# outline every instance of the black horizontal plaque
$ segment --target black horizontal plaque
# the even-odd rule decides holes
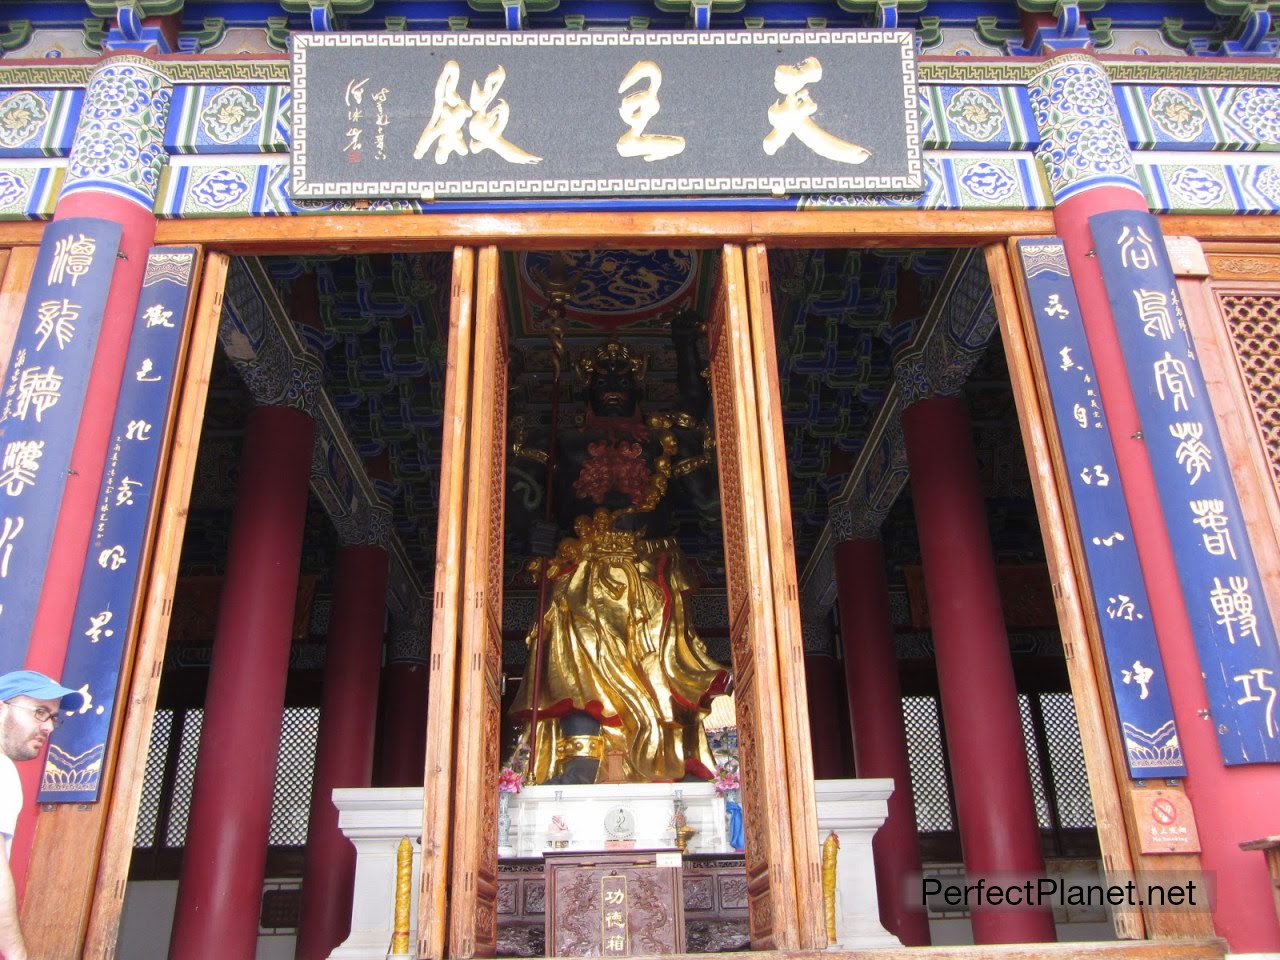
[[[293,36],[292,197],[303,199],[633,196],[784,193],[917,192],[923,189],[913,39],[909,31],[816,31],[686,32],[337,33]]]

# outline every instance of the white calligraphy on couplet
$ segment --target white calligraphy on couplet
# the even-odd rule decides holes
[[[64,298],[59,300],[45,300],[38,305],[36,313],[37,319],[36,335],[40,338],[35,348],[37,352],[42,351],[50,336],[54,336],[57,347],[62,350],[70,343],[76,332],[75,323],[79,318],[81,305],[72,303]]]
[[[1149,692],[1148,685],[1154,674],[1154,670],[1143,665],[1139,659],[1133,663],[1132,669],[1122,669],[1123,682],[1127,685],[1132,682],[1137,684],[1141,690],[1139,699],[1144,700],[1148,698]]]
[[[1210,462],[1213,454],[1202,439],[1204,430],[1202,423],[1193,421],[1170,424],[1169,428],[1172,436],[1180,441],[1175,451],[1175,459],[1184,469],[1190,478],[1189,484],[1194,485],[1203,474],[1211,471]]]
[[[685,139],[679,136],[644,133],[645,127],[661,109],[658,94],[663,76],[658,65],[652,61],[642,60],[632,66],[616,91],[621,94],[638,84],[647,82],[647,86],[624,97],[618,113],[629,129],[617,142],[617,152],[624,157],[641,157],[650,162],[675,156],[685,150]]]
[[[1096,536],[1092,538],[1092,543],[1099,546],[1110,547],[1118,542],[1122,542],[1126,539],[1120,531],[1116,531],[1109,535],[1104,537]]]
[[[69,280],[71,287],[75,286],[78,279],[90,270],[96,247],[96,240],[88,235],[82,234],[77,237],[71,234],[57,241],[54,247],[54,254],[47,278],[48,285],[59,284]]]
[[[16,406],[13,414],[19,419],[26,420],[28,413],[34,413],[35,422],[42,422],[42,415],[56,405],[61,398],[61,391],[64,378],[56,372],[51,364],[47,370],[39,367],[26,368],[21,372],[17,388]]]
[[[141,365],[140,369],[136,372],[135,377],[137,382],[160,382],[163,378],[153,374],[154,364],[150,358],[144,358]]]
[[[115,506],[133,505],[133,487],[141,487],[143,483],[133,480],[126,476],[122,480],[116,493]]]
[[[1138,611],[1131,598],[1127,595],[1121,593],[1114,596],[1108,597],[1108,603],[1105,610],[1110,619],[1122,619],[1128,621],[1143,620],[1145,615]]]
[[[25,526],[25,517],[5,517],[3,528],[0,532],[0,578],[7,578],[9,571],[9,565],[15,541]]]
[[[1229,527],[1229,520],[1225,513],[1225,502],[1220,499],[1200,499],[1188,501],[1193,517],[1193,522],[1205,531],[1202,535],[1203,544],[1210,555],[1236,557]]]
[[[141,441],[145,442],[150,439],[150,433],[152,426],[149,422],[140,419],[129,421],[126,427],[126,439]]]
[[[1048,296],[1047,305],[1043,308],[1043,312],[1048,316],[1059,319],[1064,319],[1071,315],[1069,310],[1061,303],[1061,299],[1059,294],[1054,293]]]
[[[83,634],[89,638],[91,643],[99,643],[104,637],[109,638],[114,635],[114,630],[105,628],[113,618],[112,611],[105,610],[90,617],[90,626]]]
[[[1173,339],[1173,320],[1168,296],[1164,292],[1138,288],[1134,293],[1140,319],[1143,324],[1144,336],[1157,338],[1166,341]]]
[[[1218,618],[1216,622],[1226,628],[1229,642],[1234,645],[1236,641],[1252,637],[1256,645],[1261,646],[1261,640],[1256,630],[1257,619],[1247,577],[1234,575],[1228,577],[1226,586],[1219,577],[1214,577],[1214,587],[1209,593],[1209,602]]]
[[[1163,358],[1153,363],[1153,371],[1158,395],[1161,400],[1172,399],[1173,411],[1189,411],[1188,397],[1194,398],[1195,394],[1186,364],[1166,351]]]
[[[1080,476],[1083,482],[1087,485],[1091,485],[1095,484],[1100,487],[1108,486],[1110,482],[1110,476],[1104,470],[1101,464],[1096,464],[1091,467],[1086,466],[1081,471]]]
[[[118,545],[100,551],[97,562],[104,569],[116,570],[127,563],[127,557],[123,546]]]
[[[434,161],[443,166],[455,152],[459,157],[491,150],[509,163],[536,164],[543,159],[520,148],[503,137],[510,118],[510,108],[506,100],[495,100],[506,77],[505,70],[501,65],[488,74],[482,88],[473,81],[469,101],[464,101],[457,91],[461,68],[456,60],[446,62],[437,81],[433,113],[414,150],[413,159],[421,159],[435,146]],[[470,139],[469,144],[461,131],[465,125]]]
[[[1143,227],[1138,227],[1131,230],[1126,224],[1117,239],[1117,245],[1120,249],[1121,261],[1123,266],[1143,270],[1149,269],[1156,264],[1156,254],[1153,239],[1148,235]]]
[[[171,321],[174,311],[165,309],[161,304],[154,304],[146,309],[142,314],[146,322],[146,328],[161,327],[173,329],[174,325]]]
[[[1263,709],[1268,736],[1274,739],[1277,735],[1277,726],[1275,714],[1275,707],[1277,699],[1277,688],[1269,684],[1267,678],[1273,675],[1275,671],[1265,668],[1252,668],[1246,673],[1233,676],[1233,680],[1242,684],[1244,695],[1236,701],[1237,705],[1243,705],[1248,703],[1263,702],[1263,698],[1253,692],[1252,687],[1255,683],[1260,692],[1270,694]]]
[[[17,496],[24,492],[27,487],[34,485],[46,441],[40,440],[17,440],[6,444],[0,469],[0,484],[9,496]]]
[[[841,139],[822,129],[813,119],[819,108],[806,87],[821,81],[823,74],[822,65],[816,57],[809,57],[797,64],[776,66],[774,77],[774,89],[784,96],[768,108],[768,122],[773,129],[764,137],[763,148],[768,156],[774,156],[793,135],[816,154],[830,160],[854,165],[863,163],[872,153],[864,147]]]

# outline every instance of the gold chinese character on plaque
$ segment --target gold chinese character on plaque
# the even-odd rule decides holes
[[[685,149],[685,139],[679,136],[643,133],[647,124],[661,110],[657,94],[662,82],[661,68],[652,61],[644,60],[634,63],[619,86],[617,91],[620,95],[640,83],[648,84],[623,98],[619,111],[620,117],[630,129],[617,142],[617,152],[624,157],[642,156],[646,161],[665,159],[680,153]]]
[[[795,65],[780,65],[775,69],[774,88],[784,96],[769,108],[768,117],[772,130],[764,137],[763,146],[767,155],[773,156],[793,135],[815,153],[830,160],[851,164],[860,164],[871,156],[871,152],[862,146],[845,141],[822,129],[813,119],[819,108],[806,87],[821,81],[823,73],[822,65],[816,57],[809,57]]]
[[[461,74],[458,62],[451,59],[443,66],[435,88],[433,113],[413,152],[414,159],[421,159],[435,146],[434,161],[442,166],[455,152],[459,157],[491,150],[510,163],[533,164],[540,162],[542,158],[529,153],[502,137],[510,118],[510,106],[505,100],[495,99],[506,77],[505,69],[500,65],[488,74],[482,88],[473,81],[469,101],[464,101],[457,89]],[[467,135],[462,134],[465,125]]]

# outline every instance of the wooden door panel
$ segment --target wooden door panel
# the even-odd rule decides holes
[[[497,841],[497,776],[499,765],[502,573],[508,341],[499,283],[499,258],[496,246],[480,250],[477,266],[474,370],[472,385],[463,595],[460,642],[456,792],[453,822],[455,844],[449,943],[450,957],[493,956],[496,951]]]
[[[784,750],[797,900],[800,948],[825,949],[828,944],[822,898],[811,738],[809,724],[798,584],[781,411],[781,398],[766,248],[762,243],[745,247],[746,284],[763,487],[775,629],[775,642],[783,724]]]
[[[1127,763],[1114,703],[1099,686],[1106,683],[1106,665],[1078,535],[1072,537],[1067,524],[1078,525],[1053,417],[1047,377],[1038,364],[1039,349],[1020,271],[1015,283],[1016,241],[1010,241],[1008,250],[999,244],[985,249],[998,318],[1051,577],[1067,668],[1082,744],[1104,866],[1109,873],[1125,873],[1144,868],[1131,832],[1135,827],[1130,782],[1123,772]],[[1140,910],[1120,907],[1110,914],[1117,937],[1142,940],[1147,932]]]
[[[439,513],[435,570],[430,665],[418,931],[418,957],[438,960],[445,955],[449,904],[447,897],[450,872],[454,771],[454,728],[456,715],[459,624],[462,607],[462,565],[467,476],[471,389],[470,385],[474,322],[475,252],[461,246],[454,251],[444,407]]]
[[[39,251],[38,245],[0,249],[0,377],[7,373],[9,359],[18,329],[22,311]]]
[[[1280,353],[1280,280],[1243,282],[1219,280],[1216,276],[1211,286],[1212,301],[1221,320],[1217,341],[1220,352],[1234,372],[1235,408],[1247,410],[1251,445],[1256,456],[1256,467],[1264,486],[1269,490],[1272,508],[1280,503],[1280,377],[1277,373],[1277,357]],[[1275,268],[1280,271],[1280,256],[1276,256]]]
[[[754,949],[798,948],[796,891],[777,658],[767,530],[765,524],[755,388],[742,249],[729,244],[723,248],[722,279],[710,324],[710,367],[717,436],[735,687],[742,782],[751,939]]]
[[[114,777],[107,778],[102,801],[75,810],[101,820],[100,849],[81,957],[108,960],[115,956],[118,934],[166,649],[174,595],[213,364],[229,262],[225,254],[200,252],[191,282],[200,284],[188,328],[179,391],[175,399],[171,446],[162,463],[162,492],[157,516],[151,567],[142,593],[140,625],[133,649],[126,653],[127,674],[121,676],[122,712],[115,745]],[[85,851],[92,849],[97,838],[77,844],[74,830],[64,823],[54,835],[54,843],[72,851],[83,861]],[[50,899],[53,926],[68,927],[66,904],[57,898]]]

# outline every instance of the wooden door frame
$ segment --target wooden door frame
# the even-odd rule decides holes
[[[463,604],[463,545],[468,484],[468,455],[476,270],[475,250],[459,245],[453,252],[450,314],[446,366],[440,497],[442,513],[453,521],[437,524],[436,561],[433,584],[433,613],[429,669],[426,753],[424,759],[424,790],[419,905],[417,923],[418,957],[436,959],[445,956],[449,923],[449,890],[454,792],[454,751],[458,690],[458,641]]]
[[[1132,807],[1120,799],[1127,767],[1113,702],[1101,692],[1107,675],[1100,638],[1089,602],[1090,589],[1078,545],[1069,534],[1068,519],[1071,503],[1059,443],[1044,412],[1050,408],[1046,377],[1036,364],[1034,328],[1023,278],[1016,271],[1015,238],[1004,244],[992,244],[985,252],[1016,407],[1051,578],[1069,678],[1081,737],[1103,864],[1108,873],[1133,873],[1135,850],[1125,818],[1132,820]],[[1148,933],[1140,910],[1116,909],[1112,915],[1118,937],[1141,940]]]
[[[162,671],[178,570],[205,411],[230,257],[198,248],[191,284],[197,286],[178,367],[180,382],[173,405],[174,430],[157,479],[162,491],[149,537],[152,558],[139,593],[139,626],[122,662],[118,716],[113,727],[112,762],[104,772],[101,802],[65,810],[101,821],[97,831],[96,862],[86,865],[96,875],[80,956],[100,960],[114,958]],[[55,924],[62,904],[50,899]],[[68,844],[65,828],[53,842]]]
[[[851,211],[692,211],[597,213],[346,214],[269,218],[221,218],[158,221],[155,245],[202,244],[205,261],[225,273],[228,257],[279,254],[390,252],[444,252],[496,243],[504,250],[559,249],[592,246],[716,248],[726,243],[765,244],[770,247],[1001,247],[1013,237],[1052,235],[1055,229],[1050,211],[990,211],[855,210]],[[133,832],[171,606],[172,576],[157,562],[146,577],[143,621],[138,644],[124,668],[131,673],[117,770],[131,769],[104,792],[107,825],[103,847],[96,852],[98,883],[90,913],[84,957],[113,957]],[[208,383],[201,366],[211,361],[215,343],[195,334],[184,358],[189,373],[179,398],[179,425],[192,434],[168,456],[165,502],[153,532],[158,556],[181,537]],[[1263,216],[1161,216],[1165,236],[1189,236],[1207,242],[1274,244],[1280,240],[1280,222]],[[1086,704],[1086,722],[1093,727],[1091,780],[1099,780],[1094,800],[1099,809],[1114,809],[1120,790],[1113,752],[1095,732],[1106,728],[1105,709],[1095,702]],[[10,280],[17,264],[33,261],[47,222],[0,222],[0,248],[11,248],[2,295],[22,296]],[[1073,582],[1060,501],[1057,510],[1039,504],[1046,545],[1063,564],[1058,573],[1062,583]],[[439,906],[437,951],[422,943],[423,956],[443,955],[445,865],[422,910]],[[1043,415],[1030,422],[1020,406],[1020,421],[1028,451],[1044,448]],[[1076,688],[1100,696],[1097,667],[1081,656]],[[1078,631],[1083,616],[1080,597],[1067,597],[1062,626]],[[197,299],[197,315],[210,308],[211,287],[205,283]],[[437,696],[437,652],[433,647],[432,702]],[[1015,395],[1031,396],[1027,384],[1015,384]],[[447,837],[436,855],[448,856]]]
[[[469,425],[467,500],[465,522],[462,599],[458,640],[456,756],[478,760],[478,768],[458,762],[454,777],[452,893],[449,909],[448,957],[466,958],[496,954],[497,918],[497,775],[500,764],[502,569],[505,473],[508,337],[502,291],[500,254],[494,246],[479,249],[476,256],[475,325]]]
[[[0,377],[7,372],[9,359],[18,331],[22,310],[38,254],[38,245],[28,245],[0,249]]]

